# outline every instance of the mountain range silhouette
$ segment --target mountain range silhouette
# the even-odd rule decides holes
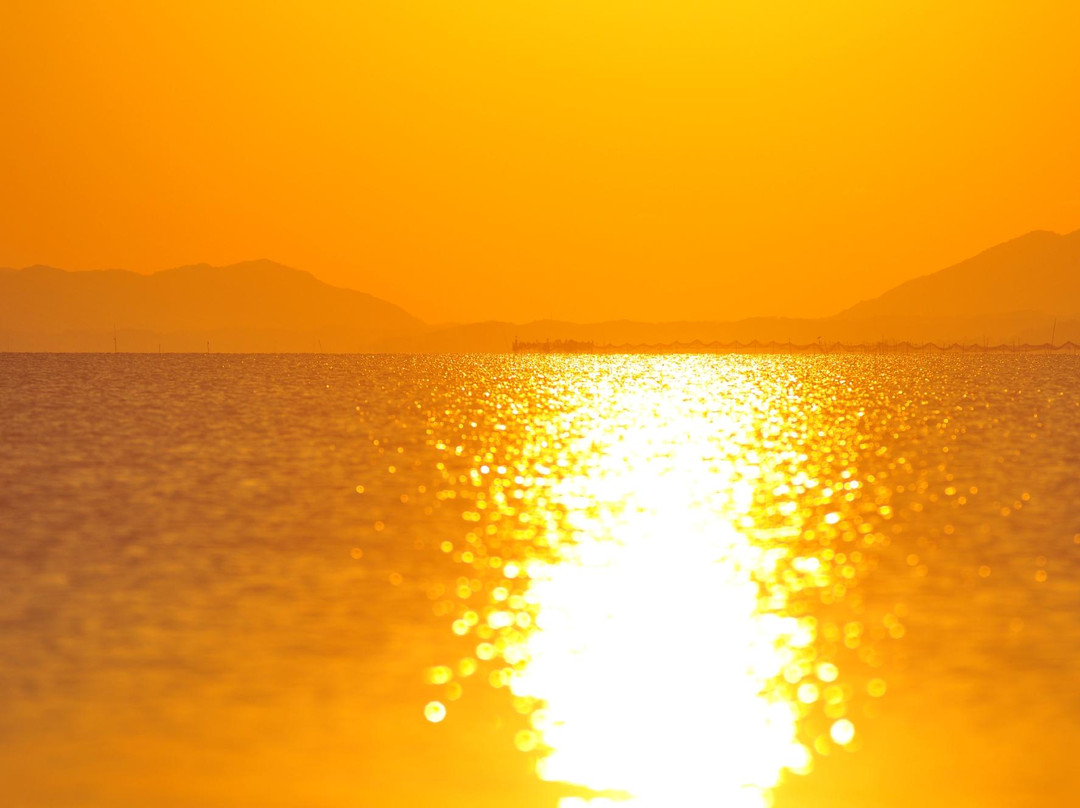
[[[1067,316],[1080,313],[1080,230],[1063,236],[1041,229],[993,247],[965,261],[933,273],[907,281],[872,300],[862,302],[841,313],[846,318],[893,316],[918,317],[967,317],[1006,314],[1021,311]]]
[[[311,274],[264,259],[215,268],[203,263],[146,275],[120,270],[70,272],[45,266],[0,270],[0,351],[206,351],[264,352],[269,351],[410,351],[455,352],[508,350],[514,341],[575,340],[607,345],[642,346],[713,341],[874,342],[881,340],[1008,343],[1080,340],[1080,231],[1062,235],[1047,231],[1035,231],[993,247],[956,265],[908,281],[826,319],[754,318],[730,322],[608,322],[583,324],[550,320],[521,324],[498,321],[431,327],[398,306],[365,293],[326,284]]]

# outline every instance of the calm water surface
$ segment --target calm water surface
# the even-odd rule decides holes
[[[1072,357],[473,357],[0,355],[0,782],[5,805],[33,808],[80,806],[521,806],[868,808],[1070,804],[1080,787],[1080,359]]]

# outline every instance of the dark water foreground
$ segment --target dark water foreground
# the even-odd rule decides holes
[[[844,808],[1071,804],[1080,782],[1080,358],[1068,356],[545,357],[0,355],[0,786],[4,804],[29,808],[81,806],[536,806],[756,806]]]

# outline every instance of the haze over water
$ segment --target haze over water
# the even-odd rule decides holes
[[[1070,356],[579,357],[2,355],[0,359],[0,512],[5,516],[0,547],[0,778],[9,804],[20,806],[580,806],[911,806],[1013,806],[1062,803],[1080,790],[1074,752],[1080,731],[1080,360]]]

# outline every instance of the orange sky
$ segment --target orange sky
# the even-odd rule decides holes
[[[727,0],[498,0],[286,2],[39,0],[0,4],[0,267],[45,263],[72,269],[119,267],[148,271],[203,261],[218,264],[265,256],[392,300],[428,320],[568,318],[714,319],[763,314],[823,315],[1030,229],[1074,230],[1080,226],[1080,6],[1068,0],[1026,2]]]

